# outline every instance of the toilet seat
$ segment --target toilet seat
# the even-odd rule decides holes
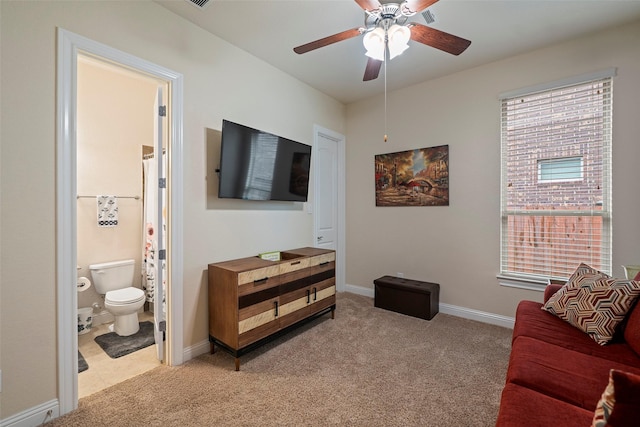
[[[145,299],[145,295],[144,291],[138,288],[132,287],[111,291],[107,292],[105,296],[105,303],[113,305],[125,305],[135,303]]]

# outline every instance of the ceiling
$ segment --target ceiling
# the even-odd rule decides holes
[[[346,40],[300,55],[293,52],[293,47],[346,30],[363,26],[365,14],[354,0],[254,0],[211,0],[201,9],[187,0],[154,0],[159,4],[208,31],[326,94],[346,104],[384,92],[385,70],[384,65],[377,80],[362,82],[367,59],[361,36]],[[597,31],[635,21],[640,19],[640,0],[440,0],[429,8],[437,20],[429,26],[472,41],[470,47],[458,57],[410,40],[408,50],[387,64],[387,90],[397,89]],[[422,15],[417,14],[409,20],[426,24]]]

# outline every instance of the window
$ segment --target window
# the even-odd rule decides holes
[[[582,157],[573,157],[571,158],[548,159],[542,160],[538,160],[538,183],[550,183],[583,180],[583,174],[582,170],[583,166]]]
[[[607,273],[611,271],[611,187],[610,150],[611,146],[612,80],[614,69],[596,75],[541,87],[501,95],[502,188],[501,201],[501,269],[500,278],[521,282],[543,283],[548,277],[567,278],[582,261]]]

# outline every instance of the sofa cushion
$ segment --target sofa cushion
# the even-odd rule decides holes
[[[623,279],[615,279],[582,263],[572,275],[567,283],[543,305],[543,309],[555,315],[581,330],[585,332],[600,345],[605,345],[613,338],[617,327],[640,295],[640,282]]]
[[[621,363],[592,356],[525,336],[519,336],[513,342],[507,374],[507,381],[527,387],[546,395],[581,407],[590,411],[594,411],[603,391],[608,383],[609,371],[615,369],[640,374],[640,366],[630,366]]]
[[[561,289],[564,285],[562,285],[553,283],[546,286],[544,292],[544,302],[546,303],[555,293]]]
[[[640,356],[633,351],[630,346],[622,341],[612,341],[606,346],[600,346],[584,333],[566,322],[541,309],[542,304],[532,301],[520,301],[517,310],[513,333],[514,340],[519,336],[526,336],[550,343],[555,345],[586,354],[634,366],[640,366]],[[640,332],[640,324],[637,328]],[[640,323],[640,316],[637,321]]]
[[[589,411],[545,395],[513,383],[507,383],[503,389],[496,427],[529,427],[552,426],[567,426],[571,425],[582,426],[588,426],[593,417],[593,411]]]
[[[640,356],[640,303],[637,301],[635,305],[631,310],[626,319],[626,322],[623,334],[624,339],[633,350]],[[640,281],[640,272],[634,278],[635,281]]]
[[[618,427],[637,426],[640,412],[640,376],[625,372],[611,369],[608,384],[601,398],[597,405],[592,422],[592,427]]]
[[[640,303],[637,302],[629,314],[627,318],[623,336],[625,341],[632,350],[640,357]]]

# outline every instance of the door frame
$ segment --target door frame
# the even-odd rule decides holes
[[[60,416],[78,408],[77,337],[77,292],[74,284],[77,278],[76,262],[77,258],[77,214],[76,210],[77,180],[77,60],[79,51],[141,72],[158,78],[168,83],[169,87],[171,129],[170,160],[168,179],[170,216],[167,255],[169,292],[167,296],[167,342],[166,361],[168,365],[179,365],[183,363],[183,292],[182,288],[183,266],[183,198],[182,194],[183,178],[183,76],[173,71],[58,27],[57,32],[57,77],[56,160],[56,255],[57,317],[57,358],[58,396]]]
[[[345,220],[346,216],[345,211],[345,187],[346,183],[345,174],[345,136],[336,132],[318,125],[314,125],[313,129],[314,139],[314,148],[317,152],[320,137],[335,141],[337,145],[337,198],[336,202],[337,210],[336,255],[336,288],[338,292],[342,292],[346,290],[345,263]],[[318,180],[314,178],[314,188],[313,211],[315,213],[319,212],[318,199],[317,195],[319,190],[318,186],[319,184]],[[314,246],[318,236],[317,214],[314,214],[313,238]],[[314,170],[318,170],[319,166],[319,156],[316,155],[313,162]],[[314,176],[317,178],[318,174]]]

